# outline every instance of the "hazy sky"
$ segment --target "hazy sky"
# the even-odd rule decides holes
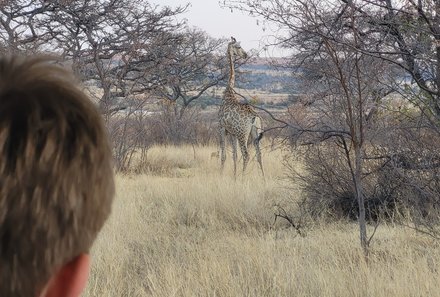
[[[167,5],[173,7],[190,3],[188,11],[182,16],[188,20],[188,25],[200,28],[213,37],[217,38],[234,36],[237,40],[241,42],[242,47],[247,51],[254,49],[260,51],[260,56],[279,56],[281,55],[279,50],[271,48],[266,52],[262,51],[263,47],[261,41],[269,37],[269,32],[264,32],[262,26],[257,25],[257,19],[235,10],[232,13],[230,9],[220,7],[218,0],[150,0],[152,4],[157,4],[163,6]]]

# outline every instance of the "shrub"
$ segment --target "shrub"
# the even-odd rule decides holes
[[[424,152],[414,150],[409,147],[415,143],[407,142],[407,149],[402,148],[402,142],[398,149],[390,142],[388,147],[377,150],[370,149],[363,160],[365,169],[362,180],[365,199],[366,217],[368,221],[409,219],[421,223],[437,223],[440,212],[440,169],[437,163],[440,158],[432,146],[428,151],[426,144],[418,142],[419,146],[426,146]],[[323,218],[335,220],[345,219],[356,220],[358,216],[358,203],[354,193],[352,178],[346,156],[336,142],[330,141],[309,146],[305,149],[296,150],[295,154],[300,154],[303,166],[300,171],[293,165],[295,161],[289,156],[284,159],[289,173],[289,178],[300,187],[303,197],[302,208],[314,218]]]

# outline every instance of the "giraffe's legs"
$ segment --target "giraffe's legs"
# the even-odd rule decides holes
[[[254,142],[254,148],[255,146],[257,160],[262,173],[263,179],[265,178],[262,162],[260,146],[259,139],[255,139]]]
[[[247,144],[245,140],[239,140],[239,144],[241,149],[243,160],[243,177],[245,172],[249,159],[249,155],[247,147]]]
[[[224,166],[226,159],[225,141],[226,139],[226,129],[223,127],[219,127],[220,146],[221,154],[221,173],[223,173]]]
[[[236,179],[237,163],[237,138],[235,136],[231,135],[232,152],[233,154],[234,172],[234,179]]]

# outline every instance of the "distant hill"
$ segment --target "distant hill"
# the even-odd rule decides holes
[[[278,58],[259,57],[252,57],[248,63],[249,64],[254,65],[261,65],[270,66],[277,65],[284,66],[288,64],[289,60],[289,58],[282,58],[276,57]]]
[[[296,81],[291,71],[286,68],[274,66],[274,62],[279,65],[287,65],[287,59],[281,58],[276,59],[262,58],[253,58],[251,61],[239,67],[236,74],[236,85],[235,90],[243,97],[238,100],[251,102],[251,103],[269,108],[284,108],[290,103],[294,102],[297,98],[296,93]],[[219,105],[221,101],[225,85],[212,88],[204,97],[200,104],[204,107],[212,105]]]

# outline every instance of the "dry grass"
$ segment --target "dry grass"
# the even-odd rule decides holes
[[[147,175],[117,177],[117,194],[112,215],[100,235],[92,251],[93,263],[91,276],[85,296],[299,296],[440,296],[439,283],[440,243],[408,230],[390,226],[380,226],[372,245],[372,253],[367,261],[362,255],[358,241],[358,232],[355,224],[337,223],[330,225],[317,225],[302,238],[292,229],[287,229],[279,223],[273,227],[273,204],[282,200],[285,194],[278,177],[282,174],[281,153],[265,151],[264,160],[267,176],[265,184],[259,174],[255,159],[251,164],[248,175],[235,181],[231,176],[231,166],[227,167],[223,176],[218,173],[218,159],[211,159],[211,154],[216,148],[197,148],[195,156],[191,147],[176,148],[170,147],[152,149],[149,156],[150,162],[157,165],[153,168],[167,167],[166,174],[161,175],[159,170],[153,170]],[[179,174],[168,174],[175,171]]]

